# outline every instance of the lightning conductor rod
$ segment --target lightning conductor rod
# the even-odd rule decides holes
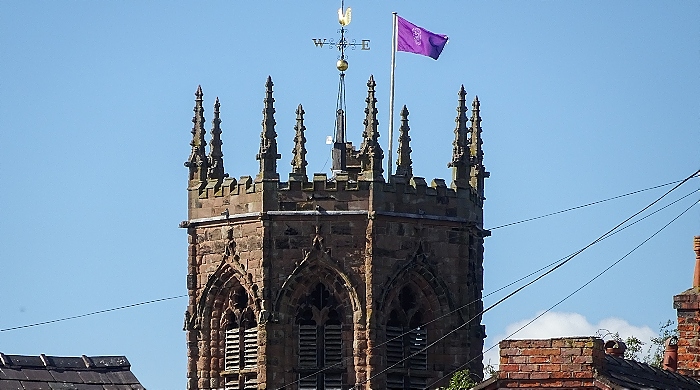
[[[389,115],[389,122],[388,141],[389,145],[388,150],[388,180],[391,181],[392,173],[392,167],[393,163],[392,159],[393,141],[393,128],[394,110],[395,74],[395,60],[397,44],[397,13],[393,11],[392,42],[391,67],[390,76],[390,97],[389,102],[390,106]]]

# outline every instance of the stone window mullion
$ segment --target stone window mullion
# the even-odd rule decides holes
[[[298,350],[299,390],[318,390],[322,389],[331,390],[341,390],[343,385],[342,360],[342,316],[336,305],[336,300],[324,285],[319,283],[302,302],[297,314],[298,344]]]

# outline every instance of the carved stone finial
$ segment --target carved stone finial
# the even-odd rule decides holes
[[[399,131],[398,145],[397,156],[398,154],[397,163],[396,176],[402,176],[409,180],[412,176],[412,167],[410,142],[408,118],[409,112],[405,104],[401,111],[401,125]]]
[[[362,170],[360,179],[367,181],[383,181],[384,179],[382,175],[383,171],[382,164],[383,152],[378,141],[379,135],[378,129],[377,110],[376,106],[375,89],[376,84],[372,75],[370,78],[367,84],[368,88],[368,95],[366,99],[367,106],[364,111],[366,115],[364,122],[363,140],[359,152]]]
[[[205,122],[203,104],[203,92],[200,84],[195,94],[196,97],[195,102],[193,122],[193,127],[191,131],[193,137],[190,144],[192,148],[191,153],[187,161],[185,162],[185,166],[189,168],[189,188],[199,188],[206,182],[208,163],[206,153],[205,129],[204,125]]]
[[[293,158],[291,163],[292,167],[292,175],[297,177],[306,182],[306,168],[307,164],[306,157],[307,152],[305,147],[306,139],[304,134],[306,129],[304,125],[304,117],[305,111],[300,103],[296,111],[296,119],[294,143],[294,149],[292,150]]]
[[[482,199],[484,199],[484,179],[489,177],[490,173],[486,171],[483,162],[483,154],[481,132],[482,134],[480,111],[480,103],[477,95],[472,104],[472,109],[470,135],[470,147],[469,151],[470,159],[470,184],[477,192]]]
[[[261,138],[260,149],[256,157],[260,162],[260,170],[256,181],[267,180],[278,180],[279,176],[277,172],[277,165],[276,160],[282,157],[277,152],[276,133],[274,128],[276,123],[274,118],[275,108],[274,110],[273,85],[274,85],[269,75],[266,82],[266,96],[264,100],[264,105]]]
[[[219,99],[217,96],[214,107],[214,117],[212,120],[212,128],[211,133],[212,135],[210,145],[210,152],[208,160],[209,164],[208,175],[208,179],[221,180],[227,176],[224,172],[224,166],[223,159],[221,134],[222,132],[220,126],[221,121],[220,116],[220,104]]]
[[[452,160],[447,166],[453,168],[453,181],[452,186],[456,188],[468,188],[469,174],[469,148],[467,140],[467,122],[466,91],[462,85],[458,94],[459,100],[457,109],[456,126],[454,131],[455,137],[453,144],[453,151]]]
[[[318,250],[322,250],[324,246],[323,243],[324,240],[321,234],[321,226],[316,224],[315,229],[315,234],[313,239],[312,240],[312,244],[314,248]]]

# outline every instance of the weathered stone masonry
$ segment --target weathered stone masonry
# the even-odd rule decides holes
[[[482,373],[481,353],[485,334],[481,321],[483,239],[490,233],[483,229],[483,183],[488,174],[484,168],[478,98],[474,100],[471,116],[468,120],[464,87],[460,91],[452,160],[453,180],[449,188],[443,179],[434,179],[429,186],[423,177],[413,176],[407,109],[403,108],[396,175],[384,180],[373,77],[369,82],[363,143],[357,151],[348,143],[348,166],[329,179],[325,174],[314,174],[309,181],[306,172],[303,107],[297,109],[292,166],[288,181],[282,182],[277,171],[277,152],[272,81],[267,79],[260,147],[260,170],[255,177],[230,178],[224,172],[218,97],[215,106],[210,152],[207,156],[202,88],[197,88],[191,154],[185,165],[189,168],[188,197],[188,220],[182,223],[189,235],[187,287],[190,295],[185,322],[188,350],[188,389],[352,388],[422,388],[465,364],[473,373]],[[456,332],[446,335],[473,317],[477,318]],[[446,336],[424,353],[420,349]]]

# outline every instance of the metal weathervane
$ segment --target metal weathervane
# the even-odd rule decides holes
[[[334,138],[332,156],[333,161],[332,170],[335,174],[346,170],[346,125],[345,114],[346,110],[345,97],[345,72],[348,68],[347,57],[345,53],[347,47],[355,51],[358,47],[362,50],[370,50],[370,40],[366,39],[362,39],[358,44],[355,39],[348,40],[345,35],[348,31],[345,27],[350,24],[351,20],[352,11],[350,7],[344,8],[344,0],[341,0],[341,6],[338,10],[338,20],[341,26],[339,30],[340,37],[336,42],[334,39],[318,38],[311,39],[315,46],[322,48],[326,46],[331,49],[336,48],[340,53],[336,66],[340,72],[336,111],[336,119],[334,131]]]

